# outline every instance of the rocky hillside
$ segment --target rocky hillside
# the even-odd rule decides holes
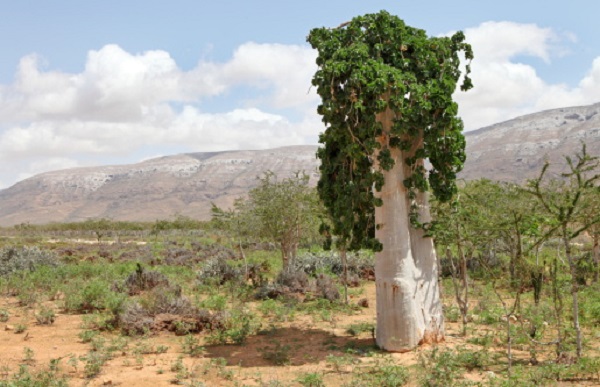
[[[211,202],[223,207],[231,205],[234,199],[243,195],[257,183],[257,177],[269,169],[281,177],[286,177],[300,170],[306,171],[314,182],[317,176],[318,161],[315,156],[317,146],[294,146],[268,150],[185,154],[154,159],[131,165],[80,168],[44,173],[22,181],[9,188],[0,191],[0,225],[5,226],[25,222],[38,223],[76,221],[101,217],[123,220],[151,221],[170,218],[178,213],[197,218],[208,219]],[[467,133],[467,163],[460,177],[467,179],[487,178],[495,180],[520,181],[537,176],[546,158],[558,165],[562,163],[564,155],[573,155],[581,149],[581,140],[586,142],[589,153],[600,155],[600,103],[594,105],[551,110],[525,116],[475,131]]]
[[[467,133],[467,162],[460,176],[466,179],[475,179],[483,177],[495,180],[522,182],[527,179],[537,177],[546,159],[557,168],[551,170],[556,173],[559,165],[564,165],[564,155],[573,155],[581,151],[581,143],[586,142],[588,154],[600,156],[600,103],[592,105],[549,110],[524,116]]]
[[[158,158],[131,165],[79,168],[43,173],[22,181],[7,189],[0,191],[0,225],[10,225],[25,222],[36,223],[80,221],[100,217],[122,220],[150,221],[172,218],[176,213],[196,218],[207,219],[210,215],[211,201],[222,207],[229,207],[236,198],[242,196],[257,183],[257,177],[269,170],[282,177],[287,177],[298,171],[305,171],[314,183],[317,176],[318,164],[315,154],[317,146],[294,146],[270,150],[252,151],[237,151],[185,154]]]

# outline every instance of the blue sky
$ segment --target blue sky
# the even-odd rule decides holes
[[[439,1],[313,1],[292,2],[267,0],[177,1],[78,1],[74,0],[32,1],[4,1],[0,11],[0,172],[0,189],[42,171],[89,165],[129,163],[156,156],[185,152],[264,148],[296,144],[314,144],[323,127],[315,111],[318,99],[313,90],[309,90],[315,54],[304,41],[311,27],[334,27],[358,15],[385,9],[435,36],[463,29],[474,48],[473,77],[476,89],[455,95],[468,131],[521,115],[551,108],[600,102],[600,25],[595,19],[600,12],[600,2],[587,0],[557,1],[479,1],[471,0]]]

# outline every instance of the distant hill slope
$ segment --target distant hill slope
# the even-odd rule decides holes
[[[287,177],[300,170],[306,171],[314,183],[318,175],[318,161],[315,156],[317,146],[290,146],[271,150],[194,153],[163,157],[129,165],[79,168],[43,173],[22,181],[0,192],[0,226],[7,226],[24,222],[37,223],[77,221],[102,217],[122,220],[151,221],[170,218],[177,213],[200,219],[209,219],[211,202],[223,207],[229,207],[236,198],[245,194],[258,183],[256,178],[269,169],[281,177]],[[537,176],[545,160],[560,164],[564,155],[573,155],[581,149],[581,141],[585,141],[590,154],[600,154],[600,103],[594,105],[550,110],[525,116],[467,133],[467,162],[459,177],[466,179],[482,178],[518,182]]]
[[[467,162],[460,177],[468,180],[484,177],[496,180],[518,182],[537,177],[546,160],[556,166],[564,164],[564,155],[572,156],[581,151],[581,141],[586,142],[588,154],[600,156],[600,102],[592,105],[549,110],[524,116],[467,133]]]
[[[223,207],[229,207],[236,198],[245,194],[257,184],[257,177],[269,170],[282,177],[287,177],[298,171],[305,171],[315,182],[319,163],[316,157],[316,146],[292,146],[277,149],[254,151],[233,151],[184,154],[153,159],[130,165],[77,168],[43,173],[22,181],[0,192],[0,225],[11,225],[26,222],[38,224],[52,222],[70,222],[102,217],[117,220],[151,221],[170,218],[178,213],[195,218],[206,219],[210,216],[211,202]]]

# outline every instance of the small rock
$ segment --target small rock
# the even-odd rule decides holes
[[[113,381],[109,379],[105,379],[102,384],[105,385],[110,385],[114,384],[111,382]]]
[[[369,307],[369,302],[367,298],[362,298],[364,299],[360,299],[357,303],[360,307],[367,308]]]
[[[12,331],[14,330],[14,326],[6,324],[4,330],[7,331]]]

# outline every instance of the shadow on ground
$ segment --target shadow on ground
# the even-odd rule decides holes
[[[325,330],[313,329],[300,329],[291,327],[289,328],[277,328],[260,331],[258,335],[249,337],[244,344],[238,345],[231,344],[206,346],[204,356],[210,358],[224,358],[229,365],[237,365],[241,367],[271,367],[275,365],[288,365],[297,366],[307,364],[315,364],[325,360],[328,355],[340,356],[349,352],[363,357],[366,352],[377,351],[374,340],[369,337],[336,336]]]

